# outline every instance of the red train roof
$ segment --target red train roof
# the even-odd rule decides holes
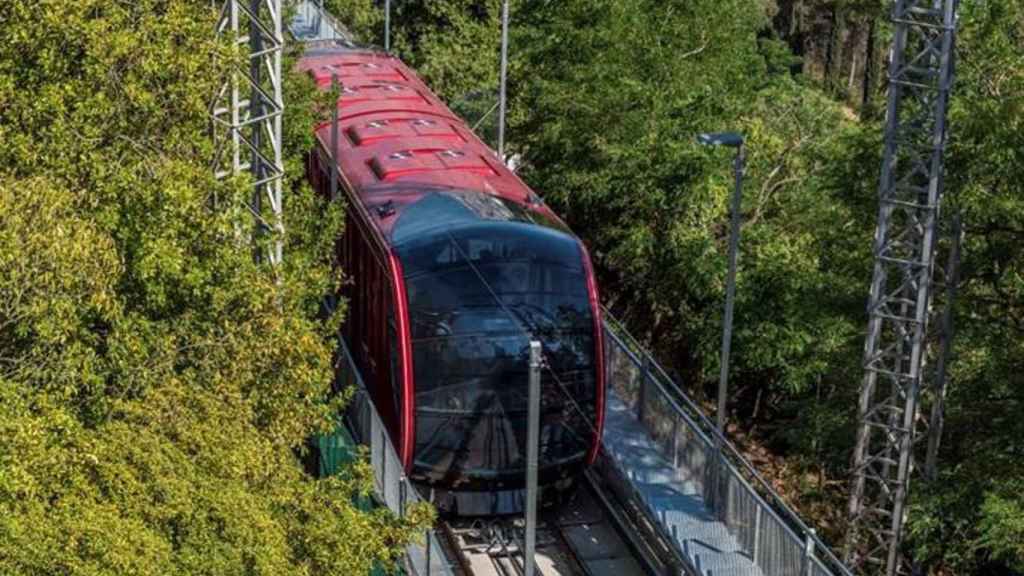
[[[308,52],[299,62],[298,68],[309,73],[321,89],[329,91],[334,73],[343,87],[339,103],[338,153],[341,177],[355,193],[383,237],[390,245],[392,228],[405,209],[429,193],[447,189],[477,191],[520,206],[545,221],[564,226],[555,214],[512,172],[498,159],[497,155],[472,132],[470,128],[443,103],[409,67],[391,55],[369,51],[334,49]],[[316,126],[316,136],[325,150],[331,150],[332,120]]]

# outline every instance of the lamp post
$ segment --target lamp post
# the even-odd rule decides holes
[[[537,485],[538,481],[539,440],[540,432],[540,374],[541,368],[542,346],[540,341],[532,340],[530,344],[528,391],[528,424],[527,447],[527,485],[525,549],[524,556],[525,576],[534,576],[535,569],[536,518],[538,491]]]
[[[509,27],[509,0],[503,0],[501,16],[501,47],[499,93],[498,149],[498,155],[502,162],[505,163],[505,130],[507,106],[508,41]]]
[[[732,201],[728,261],[727,287],[722,342],[721,359],[716,420],[718,430],[723,437],[725,433],[727,392],[735,292],[735,281],[740,230],[740,218],[742,186],[745,164],[744,136],[738,133],[714,133],[712,134],[701,134],[698,138],[699,143],[706,146],[726,146],[736,149],[734,161],[735,185]]]
[[[391,34],[390,32],[391,8],[391,4],[390,0],[385,0],[385,31],[384,36],[385,48],[385,52],[390,52],[390,38]]]

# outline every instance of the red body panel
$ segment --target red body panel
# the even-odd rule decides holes
[[[413,459],[413,372],[410,333],[401,265],[391,250],[390,231],[405,207],[414,203],[427,193],[422,187],[436,186],[485,192],[522,205],[549,220],[561,222],[536,196],[404,63],[390,55],[367,51],[339,51],[308,55],[300,60],[298,68],[309,73],[321,89],[330,90],[334,74],[343,90],[339,102],[338,151],[341,186],[350,197],[350,206],[368,226],[373,239],[366,239],[379,248],[378,260],[388,266],[395,306],[397,330],[400,341],[402,405],[398,411],[401,421],[396,442],[407,471]],[[596,457],[603,423],[604,391],[603,335],[596,285],[589,261],[589,256],[585,256],[590,294],[594,313],[598,364],[597,420],[593,447],[587,456],[590,463]],[[332,149],[333,122],[317,125],[315,135],[320,149],[329,153]],[[318,174],[311,164],[311,180],[323,190],[325,173],[322,165]]]
[[[403,410],[401,415],[402,423],[401,436],[399,448],[401,458],[406,471],[411,466],[413,451],[413,428],[411,424],[413,416],[413,371],[410,329],[409,325],[405,285],[400,260],[392,253],[389,258],[392,270],[399,338],[401,342],[400,353],[402,364],[402,380]]]

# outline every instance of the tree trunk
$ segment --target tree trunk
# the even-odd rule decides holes
[[[861,97],[861,110],[862,116],[870,116],[874,114],[873,105],[877,88],[877,82],[879,74],[879,63],[878,17],[873,15],[869,20],[868,29],[868,36],[866,44],[865,59]]]

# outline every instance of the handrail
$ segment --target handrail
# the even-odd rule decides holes
[[[677,400],[673,395],[667,393],[660,381],[655,380],[655,384],[664,392],[666,392],[665,397],[675,409],[706,442],[711,443],[712,440],[706,434],[683,408],[678,405]],[[645,360],[639,357],[629,348],[627,343],[623,341],[621,335],[612,330],[608,330],[608,334],[615,340],[637,366],[642,366]],[[661,368],[645,350],[641,349],[643,353],[647,356],[648,365],[656,368],[664,374],[664,372]],[[695,410],[697,409],[688,396],[679,389],[676,393]],[[633,338],[619,325],[614,328],[622,331],[629,339]],[[709,423],[711,422],[701,413],[697,412],[698,417]],[[607,324],[608,315],[605,318]],[[610,326],[606,326],[606,331],[609,327]]]
[[[603,309],[606,332],[637,367],[646,366],[656,372],[650,380],[672,408],[704,443],[720,448],[728,470],[745,486],[770,515],[776,518],[797,542],[813,544],[813,550],[822,552],[825,559],[844,576],[854,576],[850,570],[818,535],[814,529],[810,528],[727,438],[718,430],[716,425],[705,415],[703,411],[676,383],[648,350],[636,340],[608,310]],[[670,384],[673,388],[669,391],[665,384]],[[753,482],[754,486],[744,477],[749,477]]]

